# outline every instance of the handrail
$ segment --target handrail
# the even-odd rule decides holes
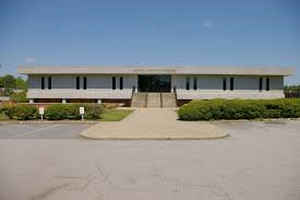
[[[145,93],[145,107],[148,107],[148,93]]]
[[[177,89],[175,85],[173,88],[175,96],[175,100],[176,106],[178,106],[177,99]]]
[[[132,88],[132,93],[131,98],[132,98],[135,92],[136,88],[134,85]]]
[[[161,91],[160,94],[160,107],[163,108],[163,99]]]
[[[131,101],[131,107],[132,105],[133,98],[136,88],[134,85],[132,88]]]

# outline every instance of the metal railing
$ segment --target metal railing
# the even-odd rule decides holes
[[[175,96],[175,100],[176,106],[178,106],[177,99],[177,89],[175,85],[173,88],[173,89]]]
[[[160,95],[160,108],[163,108],[163,97],[161,92]]]
[[[132,91],[131,98],[130,105],[132,105],[133,97],[135,93],[136,87],[134,86],[132,87]]]

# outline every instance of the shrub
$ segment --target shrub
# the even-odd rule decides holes
[[[7,115],[10,119],[24,120],[28,120],[35,119],[38,117],[38,111],[36,107],[32,105],[22,104],[7,104],[2,107],[2,110],[6,116]]]
[[[84,117],[87,119],[91,120],[96,119],[100,119],[101,117],[101,115],[104,111],[104,106],[102,105],[91,104],[91,105],[86,104],[85,106],[84,104],[85,109],[85,113]]]
[[[92,104],[54,104],[49,106],[45,109],[45,118],[49,120],[59,120],[66,119],[73,120],[77,120],[81,118],[81,116],[79,112],[79,107],[84,107],[85,109],[84,119],[100,119],[100,115],[103,111],[103,107],[102,105]]]
[[[10,96],[10,100],[16,103],[24,103],[28,101],[28,99],[26,97],[26,91],[22,91],[24,92],[20,92],[12,93]]]
[[[244,100],[236,99],[232,100],[218,99],[211,100],[195,100],[187,104],[182,106],[178,111],[179,119],[184,120],[206,120],[229,119],[244,119],[267,118],[295,118],[300,117],[300,99],[285,99],[263,100]]]
[[[66,118],[67,116],[67,106],[69,105],[58,104],[54,104],[49,106],[45,109],[45,114],[44,114],[46,119],[51,120],[61,120]]]

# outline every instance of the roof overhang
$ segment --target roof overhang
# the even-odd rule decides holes
[[[275,76],[287,76],[292,75],[294,70],[292,68],[280,67],[217,67],[168,67],[107,67],[93,67],[89,66],[85,67],[79,66],[62,67],[54,66],[34,66],[32,67],[19,67],[18,70],[19,73],[24,74],[36,75],[40,74],[161,74],[184,75],[240,75]]]

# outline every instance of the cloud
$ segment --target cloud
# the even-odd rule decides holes
[[[25,63],[34,63],[38,60],[34,57],[26,57],[25,59]]]
[[[204,20],[202,24],[203,27],[208,28],[208,29],[213,27],[214,25],[212,20]]]

